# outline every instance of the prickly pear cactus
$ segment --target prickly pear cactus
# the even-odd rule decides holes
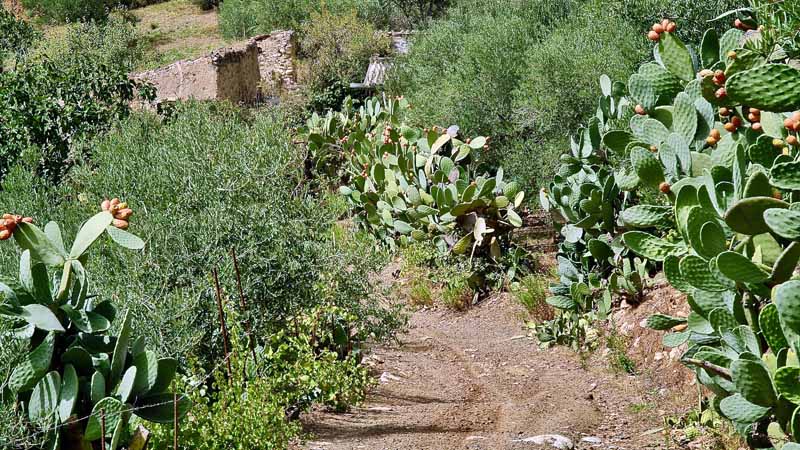
[[[621,275],[631,276],[628,286],[636,286],[631,256],[640,256],[661,271],[671,285],[684,294],[692,312],[686,317],[655,315],[648,320],[648,327],[658,330],[677,330],[663,336],[666,347],[688,346],[682,360],[716,396],[715,411],[732,422],[753,447],[795,447],[800,433],[800,391],[798,387],[800,342],[800,191],[800,70],[788,64],[782,51],[769,47],[773,41],[743,40],[744,32],[735,28],[719,38],[715,32],[706,33],[695,58],[692,50],[661,24],[648,35],[658,45],[658,63],[646,63],[628,81],[627,103],[635,106],[624,121],[601,121],[600,158],[584,161],[564,160],[547,196],[561,221],[557,226],[565,237],[559,251],[560,284],[552,289],[554,297],[569,298],[569,311],[549,326],[567,328],[570,320],[594,316],[581,305],[598,305],[570,295],[570,286],[580,282],[594,289],[594,298],[623,295]],[[773,442],[755,441],[753,430],[768,430]],[[560,336],[552,330],[540,330],[540,336]],[[627,270],[615,270],[615,261],[621,261]],[[605,196],[607,191],[624,197]]]
[[[117,245],[136,250],[144,247],[144,241],[125,230],[132,212],[124,202],[104,200],[101,212],[86,221],[76,236],[69,251],[65,248],[60,227],[52,221],[41,231],[31,219],[7,214],[0,221],[0,228],[8,240],[12,235],[21,251],[18,282],[7,285],[0,282],[0,291],[3,295],[0,314],[12,323],[29,342],[29,352],[13,369],[6,386],[27,409],[30,423],[41,430],[52,448],[64,448],[79,440],[90,446],[104,440],[102,447],[116,449],[130,441],[128,422],[134,414],[151,422],[172,422],[176,406],[179,417],[186,415],[192,403],[185,395],[178,395],[178,403],[173,406],[174,394],[167,393],[178,366],[177,361],[170,358],[157,359],[153,353],[145,350],[143,338],[134,338],[130,315],[125,312],[119,333],[113,336],[110,331],[119,314],[112,302],[100,300],[89,293],[88,261],[91,247],[106,233]],[[106,434],[102,436],[100,422],[101,411],[105,414]],[[74,421],[78,428],[62,426]]]

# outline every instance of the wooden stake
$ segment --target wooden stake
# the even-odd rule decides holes
[[[178,413],[178,404],[177,389],[176,391],[174,382],[173,381],[173,416],[174,430],[173,428],[174,436],[174,450],[178,450],[178,438],[179,434]]]
[[[101,450],[106,450],[106,444],[105,440],[106,436],[106,424],[105,413],[104,409],[101,409],[100,413],[101,429]]]
[[[245,330],[247,334],[252,355],[255,363],[257,363],[254,338],[252,336],[252,328],[248,317],[247,316],[247,303],[244,294],[241,279],[241,275],[238,263],[238,259],[236,253],[235,248],[231,248],[231,252],[236,276],[237,285],[240,298],[240,302],[242,313],[245,317]]]
[[[216,292],[216,299],[218,308],[218,312],[223,340],[224,355],[226,362],[229,382],[232,378],[232,369],[229,356],[229,346],[226,322],[222,304],[222,296],[219,282],[217,269],[215,268],[212,272],[214,280]]]

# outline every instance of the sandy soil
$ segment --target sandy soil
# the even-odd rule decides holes
[[[520,318],[521,311],[511,296],[503,295],[488,300],[461,315],[447,310],[420,310],[412,315],[408,332],[402,337],[402,345],[377,347],[369,360],[377,376],[384,378],[363,406],[343,415],[317,410],[304,417],[304,426],[315,438],[303,448],[332,450],[345,449],[469,449],[473,450],[547,448],[519,440],[543,434],[560,434],[572,440],[577,448],[629,449],[674,448],[662,432],[664,411],[660,409],[657,390],[644,379],[612,373],[599,353],[583,362],[576,353],[564,348],[541,350],[526,336]]]

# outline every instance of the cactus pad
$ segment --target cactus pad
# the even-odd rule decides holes
[[[653,186],[657,186],[664,181],[664,174],[661,164],[652,153],[645,149],[640,147],[636,147],[632,149],[630,156],[632,165],[641,182],[647,185]]]
[[[749,402],[766,407],[770,407],[776,404],[777,398],[770,375],[764,364],[760,361],[753,361],[745,359],[739,359],[731,364],[732,379],[738,392]]]
[[[787,366],[781,368],[776,371],[774,380],[775,386],[779,394],[788,400],[796,404],[800,403],[800,368]]]
[[[658,50],[664,65],[671,73],[687,82],[695,78],[695,72],[692,57],[685,44],[672,33],[664,33],[659,41]]]
[[[774,263],[770,279],[774,283],[782,283],[789,280],[793,274],[795,269],[800,261],[800,242],[794,242],[788,246]]]
[[[721,292],[727,290],[727,286],[719,281],[709,268],[708,262],[699,256],[691,255],[684,257],[680,264],[680,271],[689,283],[696,288],[704,291],[715,292]]]
[[[726,87],[729,98],[733,101],[766,111],[780,112],[793,111],[800,108],[800,70],[784,64],[768,64],[740,72],[728,79]]]
[[[643,257],[656,261],[662,261],[667,257],[671,255],[678,256],[686,252],[685,248],[654,236],[644,232],[633,231],[627,232],[623,235],[623,242],[633,251]]]
[[[720,408],[723,415],[733,421],[748,424],[758,421],[769,413],[770,408],[761,406],[748,402],[744,397],[739,394],[735,394],[723,399],[720,403]]]
[[[781,189],[792,190],[800,190],[800,161],[793,161],[776,164],[772,167],[771,174],[771,181],[772,185]],[[798,90],[797,96],[800,97],[800,90]]]
[[[763,211],[763,218],[769,230],[784,238],[796,241],[800,241],[800,212],[788,209],[781,209],[776,208]]]
[[[674,317],[666,315],[660,314],[656,314],[649,317],[646,323],[648,328],[661,331],[668,330],[678,325],[684,324],[688,321],[684,318]]]
[[[727,251],[720,254],[717,258],[718,269],[727,277],[739,283],[758,283],[766,281],[770,275],[761,269],[748,258],[742,254],[730,251]]]
[[[776,305],[782,324],[795,333],[800,334],[800,281],[796,280],[792,280],[778,286],[773,289],[773,303]]]
[[[776,306],[774,304],[770,304],[761,309],[759,316],[759,326],[765,339],[773,353],[776,354],[781,350],[788,347],[788,342],[782,329]]]
[[[765,233],[770,231],[764,216],[764,212],[770,209],[779,208],[788,208],[788,203],[769,197],[750,197],[737,202],[725,213],[725,221],[730,228],[736,232],[748,235],[756,235]]]
[[[663,266],[664,274],[671,285],[685,294],[690,294],[694,289],[681,274],[679,266],[680,260],[677,256],[670,255],[665,258]]]
[[[620,217],[622,221],[625,225],[637,228],[645,228],[669,226],[674,223],[672,208],[668,206],[648,205],[637,205],[626,209],[621,212]]]

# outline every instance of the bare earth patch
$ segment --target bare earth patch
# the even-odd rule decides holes
[[[462,314],[441,310],[422,309],[412,315],[408,332],[402,338],[402,345],[376,347],[368,360],[381,380],[363,406],[343,415],[317,409],[303,419],[307,430],[314,435],[314,441],[305,444],[304,449],[509,449],[548,448],[524,440],[538,435],[555,434],[566,436],[579,448],[605,448],[628,449],[669,448],[662,430],[661,412],[644,405],[655,405],[653,387],[639,378],[612,374],[599,354],[584,362],[572,351],[561,348],[541,350],[526,336],[519,319],[522,310],[510,296],[501,294]]]

